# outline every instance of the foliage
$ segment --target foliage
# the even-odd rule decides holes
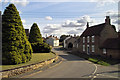
[[[31,43],[34,53],[49,53],[51,50],[51,48],[48,44],[44,43]]]
[[[24,63],[30,61],[30,60],[32,57],[32,49],[31,45],[28,40],[25,33],[25,29],[23,27],[21,19],[19,15],[19,13],[14,5],[15,4],[11,4],[7,7],[6,8],[2,16],[2,63],[5,64],[17,64]]]
[[[46,53],[51,51],[51,47],[47,44],[43,42],[42,36],[39,29],[37,24],[35,23],[34,23],[31,28],[29,38],[30,43],[31,41],[32,48],[34,53]]]
[[[66,38],[67,37],[69,36],[67,35],[61,35],[60,38],[60,42],[63,42]]]
[[[43,41],[42,36],[40,32],[40,29],[39,29],[37,24],[35,23],[34,23],[31,28],[29,38],[30,43],[34,43],[38,42],[42,43]]]
[[[4,70],[16,68],[29,65],[34,64],[47,60],[55,57],[56,55],[52,53],[42,53],[38,54],[40,53],[36,53],[34,54],[33,55],[31,61],[21,64],[15,65],[4,65],[0,66],[0,69],[2,66],[2,70]]]

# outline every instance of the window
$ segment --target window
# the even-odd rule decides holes
[[[77,47],[78,49],[78,45],[77,43]]]
[[[106,54],[106,49],[103,49],[103,54]]]
[[[87,37],[87,42],[89,43],[90,42],[89,37],[88,35]]]
[[[85,43],[85,37],[83,37],[83,43]]]
[[[83,45],[83,51],[85,51],[85,45]]]
[[[95,38],[94,40],[94,36],[92,36],[92,42],[94,42]]]
[[[92,47],[92,52],[95,52],[95,48],[93,44]]]
[[[75,47],[75,44],[73,44],[73,47]]]

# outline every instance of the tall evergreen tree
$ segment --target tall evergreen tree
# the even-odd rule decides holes
[[[40,42],[38,43],[43,43],[42,34],[41,36],[40,29],[39,30],[38,25],[35,23],[34,23],[31,28],[29,38],[30,43],[35,43]]]
[[[18,64],[26,62],[30,60],[32,56],[32,51],[33,53],[31,45],[28,40],[25,33],[25,29],[23,27],[21,19],[19,15],[19,13],[14,5],[15,4],[11,4],[7,7],[6,8],[2,16],[2,63],[5,64]]]

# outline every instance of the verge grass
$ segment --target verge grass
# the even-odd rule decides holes
[[[2,66],[2,70],[12,69],[15,68],[28,65],[37,63],[43,61],[50,59],[56,56],[55,54],[51,53],[33,53],[33,55],[31,61],[24,63],[16,65],[0,65],[0,69]]]
[[[96,64],[107,66],[118,64],[120,63],[120,61],[118,60],[108,58],[104,58],[100,56],[90,55],[88,55],[83,53],[79,54],[81,53],[77,54],[79,53],[70,53],[76,55],[87,60],[92,62]]]

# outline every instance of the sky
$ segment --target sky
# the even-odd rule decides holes
[[[64,34],[69,35],[69,34],[73,35],[75,34],[80,36],[82,32],[86,29],[86,24],[88,21],[90,26],[100,24],[105,22],[105,18],[106,16],[110,16],[111,20],[111,24],[115,25],[117,32],[119,29],[118,24],[120,19],[118,17],[118,0],[81,0],[63,0],[59,1],[51,0],[44,0],[38,1],[40,0],[34,0],[34,2],[31,0],[0,0],[0,9],[2,12],[3,13],[5,9],[10,3],[14,3],[18,10],[24,27],[26,29],[30,29],[33,23],[37,23],[40,29],[42,36],[48,36],[50,35],[59,36]]]

